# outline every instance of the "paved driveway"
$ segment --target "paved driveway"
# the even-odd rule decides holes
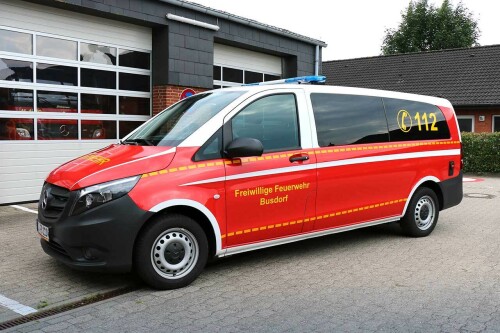
[[[463,184],[466,195],[461,205],[442,212],[437,227],[429,237],[417,239],[401,236],[398,225],[392,224],[314,239],[273,248],[234,256],[213,264],[189,287],[171,291],[155,291],[144,287],[134,292],[16,327],[11,331],[112,332],[240,332],[330,332],[334,331],[371,332],[500,332],[500,178],[488,178],[483,181]],[[18,289],[29,288],[31,281],[35,281],[33,292],[37,293],[39,288],[47,288],[46,292],[58,292],[57,284],[75,286],[80,284],[98,289],[127,283],[127,277],[75,273],[53,263],[30,240],[25,249],[39,264],[32,268],[24,263],[16,274],[30,277],[15,284]],[[7,271],[12,277],[11,264],[1,263],[0,270],[3,280]],[[5,222],[0,222],[2,246],[10,235],[4,233]],[[33,224],[26,221],[27,238],[33,237]],[[15,287],[1,281],[0,294]],[[14,257],[24,244],[11,244],[20,248],[9,252]]]

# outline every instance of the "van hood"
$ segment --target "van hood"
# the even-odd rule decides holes
[[[160,170],[167,167],[175,155],[176,147],[171,147],[143,146],[114,144],[107,147],[82,156],[64,164],[52,171],[47,178],[47,182],[55,185],[74,190],[101,183],[123,178]]]

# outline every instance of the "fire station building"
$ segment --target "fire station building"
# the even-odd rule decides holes
[[[0,204],[37,200],[44,180],[50,171],[66,161],[114,143],[164,108],[193,93],[230,86],[321,73],[321,48],[327,46],[324,42],[238,16],[189,2],[177,0],[94,0],[36,1],[2,0],[0,4]]]

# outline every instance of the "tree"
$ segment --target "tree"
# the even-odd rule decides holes
[[[406,10],[402,15],[402,21],[399,25],[398,29],[386,29],[385,35],[381,49],[384,55],[393,54],[436,50],[477,46],[480,33],[477,22],[470,11],[460,1],[454,9],[449,0],[444,0],[440,7],[435,7],[426,0],[411,0]]]

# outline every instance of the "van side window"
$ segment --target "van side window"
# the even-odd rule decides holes
[[[212,135],[200,148],[196,153],[193,159],[195,161],[199,161],[217,159],[222,158],[221,152],[222,148],[222,127],[217,132]]]
[[[261,141],[265,152],[290,150],[300,148],[298,120],[296,101],[294,94],[279,94],[264,97],[255,101],[246,107],[235,116],[231,121],[232,133],[233,139],[241,137],[255,138]]]
[[[383,106],[382,99],[378,97],[339,94],[317,93],[311,93],[311,99],[318,137],[318,142],[320,147],[380,142],[389,142],[388,128]]]
[[[406,141],[421,140],[450,139],[450,134],[448,126],[444,116],[440,109],[434,105],[426,103],[406,100],[387,98],[383,98],[389,127],[391,141]]]

